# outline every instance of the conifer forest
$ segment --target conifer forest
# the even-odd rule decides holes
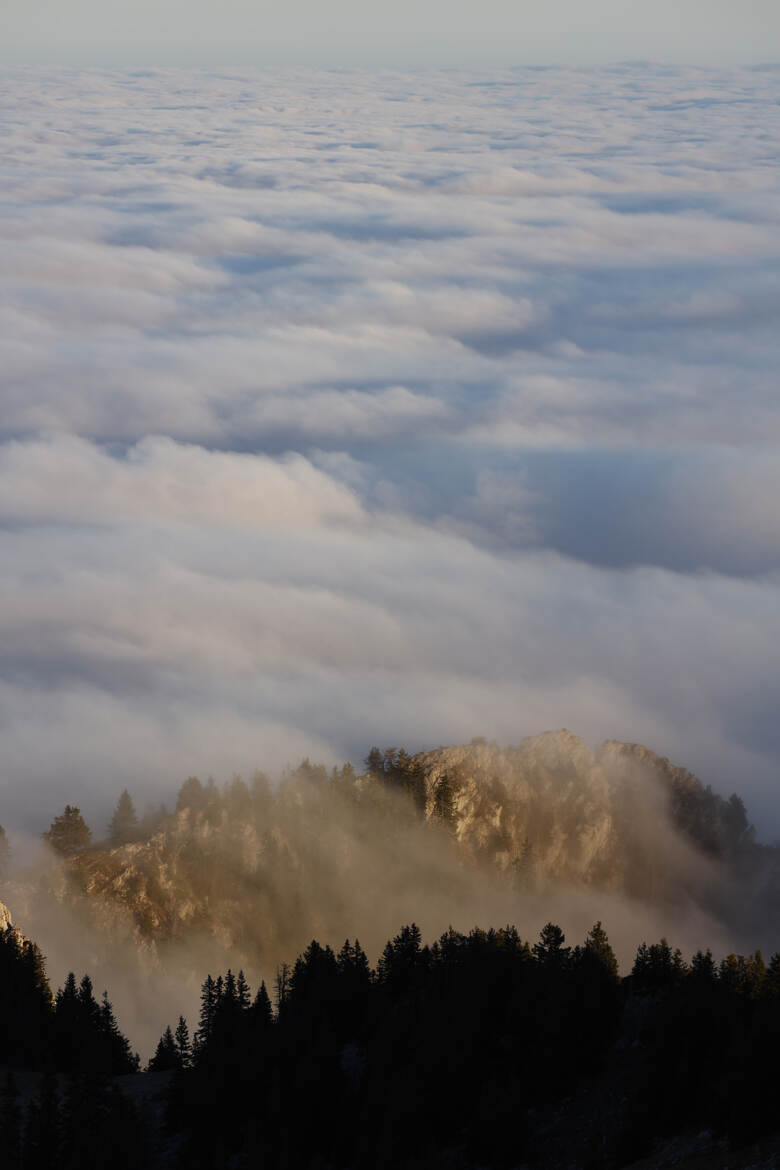
[[[252,987],[242,967],[203,970],[195,1011],[176,1011],[142,1060],[119,1024],[108,990],[97,993],[89,972],[71,972],[57,990],[50,983],[41,949],[8,916],[0,940],[0,994],[10,1009],[0,1015],[0,1146],[4,1170],[179,1168],[306,1170],[382,1170],[562,1167],[608,1170],[647,1164],[660,1143],[694,1141],[712,1159],[734,1157],[775,1138],[780,1075],[775,1057],[780,1039],[780,952],[716,953],[707,946],[686,955],[665,937],[644,939],[622,970],[603,921],[573,940],[552,920],[528,939],[512,924],[488,922],[427,939],[412,919],[369,954],[354,935],[337,944],[315,938],[280,960]],[[396,851],[417,832],[427,852],[441,851],[472,884],[487,870],[512,898],[523,900],[533,881],[553,896],[556,879],[541,866],[543,841],[572,810],[547,808],[548,830],[537,821],[535,873],[527,848],[506,865],[503,848],[472,855],[460,807],[478,761],[491,763],[495,786],[504,767],[505,805],[518,768],[539,799],[552,761],[574,750],[573,736],[539,737],[506,754],[483,742],[415,757],[396,749],[369,751],[362,772],[301,763],[274,789],[260,772],[249,785],[236,778],[221,787],[190,778],[180,787],[173,812],[158,807],[139,819],[131,794],[123,789],[104,835],[95,839],[79,808],[68,804],[42,835],[47,855],[66,874],[72,897],[90,901],[84,876],[110,864],[112,873],[151,850],[169,866],[185,835],[190,876],[184,895],[226,910],[228,886],[254,907],[268,879],[262,866],[251,873],[212,855],[212,829],[229,834],[253,822],[271,834],[285,827],[289,849],[316,823],[327,841],[328,816],[356,818],[350,832],[391,834]],[[641,751],[649,769],[639,782],[660,784],[668,799],[667,850],[675,833],[732,874],[772,876],[774,857],[757,844],[738,796],[725,802],[693,776]],[[312,880],[292,856],[301,883],[285,890],[289,914]],[[651,885],[644,899],[664,897],[671,917],[675,904]],[[629,889],[645,871],[620,870]],[[18,873],[3,888],[22,892]],[[327,862],[320,857],[314,871],[324,880]],[[3,835],[6,872],[13,858]],[[148,906],[135,925],[148,929]]]
[[[144,1071],[117,1026],[109,999],[96,1000],[89,976],[70,977],[53,998],[38,949],[8,927],[0,944],[0,990],[16,1011],[3,1017],[0,1042],[5,1074],[0,1125],[2,1164],[10,1170],[159,1167],[383,1168],[560,1166],[625,1167],[642,1159],[657,1141],[695,1128],[721,1138],[720,1151],[751,1144],[775,1129],[780,1085],[776,1056],[780,1033],[780,955],[730,955],[717,962],[709,950],[686,959],[664,939],[640,946],[631,973],[621,979],[605,928],[597,922],[582,943],[571,947],[556,924],[547,923],[532,946],[511,926],[447,933],[427,944],[413,922],[387,943],[373,968],[359,942],[346,940],[338,953],[314,940],[291,964],[282,964],[271,987],[250,988],[241,970],[205,976],[198,1019],[189,1024],[183,1017],[165,1029]],[[146,1095],[135,1092],[135,1082],[152,1082]]]

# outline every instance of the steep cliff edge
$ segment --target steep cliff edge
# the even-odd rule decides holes
[[[2,902],[0,902],[0,932],[3,932],[13,925],[11,914],[7,906]]]
[[[444,748],[415,757],[424,771],[427,817],[435,817],[443,789],[458,841],[472,857],[492,860],[500,869],[512,867],[536,887],[562,882],[603,886],[652,899],[715,880],[710,861],[733,857],[751,846],[754,835],[739,797],[723,800],[691,773],[640,745],[607,741],[594,750],[566,729],[530,737],[507,749],[480,741],[464,746]]]

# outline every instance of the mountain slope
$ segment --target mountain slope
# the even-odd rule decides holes
[[[609,891],[653,903],[693,902],[717,911],[748,880],[771,891],[777,871],[777,853],[755,845],[741,800],[719,798],[690,773],[641,746],[609,741],[594,749],[566,730],[532,736],[505,750],[482,740],[409,756],[387,751],[371,772],[358,777],[348,767],[330,774],[306,762],[273,790],[261,777],[250,787],[237,779],[222,791],[190,781],[181,790],[177,811],[146,837],[120,846],[94,847],[67,859],[69,894],[89,902],[91,915],[105,926],[120,921],[143,943],[201,934],[241,948],[261,934],[273,951],[296,946],[302,934],[352,933],[380,902],[386,917],[405,912],[409,896],[443,902],[491,887],[515,898],[518,892],[539,894],[562,887]]]

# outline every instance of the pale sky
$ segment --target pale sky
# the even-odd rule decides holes
[[[747,64],[780,60],[780,4],[775,0],[595,0],[395,0],[390,4],[367,0],[181,0],[0,0],[0,60],[7,62],[58,62],[78,64],[310,63],[331,64],[588,63],[634,58],[702,63]]]

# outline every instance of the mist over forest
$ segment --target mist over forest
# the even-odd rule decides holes
[[[77,957],[100,987],[109,986],[136,1045],[147,1053],[174,1010],[193,1016],[204,969],[243,969],[251,979],[271,985],[278,969],[315,939],[337,950],[345,938],[357,937],[373,961],[388,938],[412,920],[429,936],[486,923],[511,924],[532,938],[541,917],[554,918],[572,937],[582,937],[600,916],[607,922],[618,961],[627,972],[640,943],[667,935],[688,952],[710,948],[721,954],[775,948],[780,889],[780,848],[760,844],[738,793],[725,800],[694,775],[645,748],[612,740],[593,749],[567,730],[532,736],[505,750],[479,736],[470,744],[411,755],[403,748],[371,749],[361,766],[326,767],[306,760],[274,782],[263,772],[219,784],[189,777],[170,803],[137,814],[131,793],[122,792],[106,830],[92,832],[80,810],[69,805],[53,819],[41,843],[5,860],[3,893],[17,920],[44,951],[52,977],[63,981]]]
[[[686,770],[638,745],[609,740],[593,750],[568,731],[543,733],[504,750],[484,739],[413,756],[401,748],[370,749],[361,770],[303,762],[273,786],[263,772],[220,785],[190,777],[180,786],[172,812],[162,806],[139,819],[127,789],[120,793],[105,838],[95,842],[80,809],[69,804],[50,822],[34,865],[16,865],[0,832],[3,886],[49,954],[0,912],[0,991],[13,994],[16,1010],[0,1019],[0,1052],[8,1073],[0,1108],[0,1146],[11,1168],[96,1166],[218,1169],[226,1165],[500,1168],[516,1165],[616,1168],[688,1165],[772,1166],[776,1155],[776,1045],[780,1030],[780,951],[771,952],[780,897],[780,848],[758,844],[739,795],[724,799]],[[53,995],[51,953],[78,957],[115,990],[97,998],[93,974],[69,972]]]

